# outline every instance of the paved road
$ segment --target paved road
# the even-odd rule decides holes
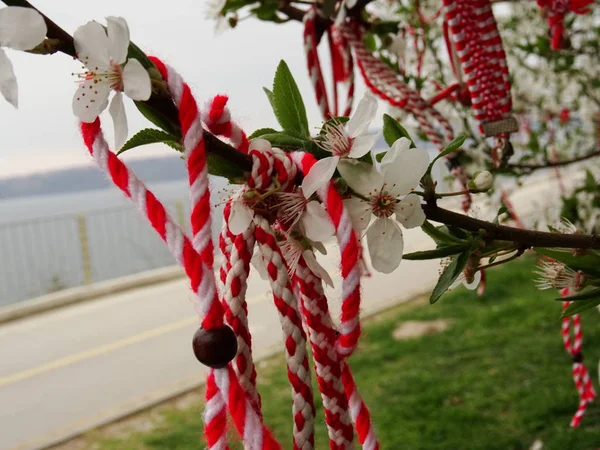
[[[193,357],[190,342],[197,325],[189,300],[190,294],[185,280],[181,279],[58,310],[0,326],[0,449],[22,450],[39,448],[106,421],[129,410],[167,397],[178,391],[195,386],[204,378],[204,369]],[[397,302],[404,301],[431,288],[437,279],[438,261],[406,262],[394,274],[387,276],[377,274],[364,281],[363,311],[371,312]],[[249,287],[250,321],[256,356],[267,354],[280,344],[281,336],[277,313],[269,297],[268,284],[254,276]],[[531,210],[531,197],[540,198],[540,189],[548,190],[548,183],[533,183],[530,188],[513,199],[517,208]],[[409,230],[405,235],[405,252],[431,248],[431,243],[420,230]],[[339,262],[335,247],[322,262],[327,269],[334,269]],[[333,312],[339,311],[339,289],[330,291]],[[541,196],[549,202],[553,196]],[[337,288],[341,285],[338,279],[334,279]]]

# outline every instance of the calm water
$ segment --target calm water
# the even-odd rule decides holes
[[[0,250],[2,257],[0,268],[0,305],[9,304],[58,290],[83,284],[85,279],[81,243],[81,224],[77,216],[84,218],[92,280],[95,282],[174,264],[172,257],[161,240],[133,206],[116,188],[51,196],[32,197],[0,201]],[[165,205],[175,220],[189,215],[187,181],[182,181],[154,184],[149,187]],[[220,179],[213,179],[213,203],[220,202],[218,191],[226,184]],[[214,234],[218,233],[219,226],[215,223]]]
[[[13,303],[63,289],[82,285],[86,280],[82,250],[82,229],[88,249],[92,283],[175,264],[163,242],[131,203],[116,187],[102,190],[78,192],[60,195],[20,198],[0,201],[0,254],[2,258],[0,266],[0,306]],[[164,204],[174,219],[180,223],[182,217],[185,229],[189,213],[187,181],[180,181],[152,184],[150,188]],[[222,189],[226,184],[222,178],[211,178],[213,205],[222,202]],[[218,236],[220,213],[214,215],[213,237]],[[434,171],[438,172],[443,164],[437,164]]]

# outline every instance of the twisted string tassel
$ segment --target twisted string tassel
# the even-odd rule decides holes
[[[248,313],[246,300],[247,282],[250,269],[250,263],[255,242],[253,224],[241,234],[233,235],[229,230],[229,222],[231,215],[231,205],[233,200],[229,200],[224,209],[224,221],[219,240],[223,259],[220,270],[220,276],[223,287],[223,304],[225,311],[226,322],[233,330],[237,338],[238,350],[233,366],[241,385],[248,395],[257,414],[262,415],[261,408],[261,400],[256,384],[257,373],[252,355],[252,349],[251,338],[248,321]]]
[[[441,150],[444,146],[444,139],[448,142],[454,138],[453,130],[449,123],[441,114],[415,91],[408,87],[389,66],[376,57],[367,49],[363,39],[363,34],[357,23],[348,23],[341,26],[341,32],[353,49],[359,69],[367,86],[373,93],[393,106],[400,108],[413,115],[431,142]],[[439,130],[431,124],[438,123]]]
[[[579,427],[582,419],[587,409],[588,403],[592,402],[596,395],[589,373],[583,361],[583,357],[581,353],[583,341],[583,334],[581,325],[579,314],[563,318],[561,332],[565,349],[570,354],[573,361],[573,379],[580,398],[578,408],[571,421],[570,426],[574,428]],[[570,292],[570,288],[565,288],[561,290],[561,297],[567,297]],[[564,310],[573,302],[563,302],[563,310]],[[573,324],[573,340],[571,340],[570,330],[571,326],[571,320]]]
[[[341,34],[332,26],[327,31],[332,68],[333,98],[333,110],[332,110],[324,80],[318,50],[317,22],[318,12],[316,7],[311,7],[304,15],[303,19],[304,25],[303,40],[308,70],[318,104],[323,118],[327,120],[339,114],[338,84],[347,82],[346,103],[343,115],[349,117],[354,97],[354,84],[353,61],[348,44]]]
[[[315,413],[306,345],[306,337],[303,329],[296,299],[290,283],[287,268],[277,241],[269,223],[263,216],[255,215],[255,237],[262,255],[272,289],[274,301],[280,315],[281,323],[284,334],[289,381],[292,387],[294,427],[293,433],[294,441],[294,450],[310,450],[314,448],[314,423]]]
[[[308,333],[312,348],[318,385],[323,403],[331,450],[345,450],[351,448],[354,437],[353,428],[348,409],[348,404],[341,378],[341,370],[342,362],[335,351],[336,332],[329,311],[321,280],[310,271],[303,257],[300,257],[292,280],[298,292],[298,297],[301,302],[301,309]]]
[[[342,369],[342,379],[347,398],[352,419],[356,427],[359,440],[363,447],[363,450],[379,450],[380,446],[375,434],[369,411],[357,388],[357,387],[348,364],[344,361]]]
[[[229,140],[231,145],[244,153],[248,153],[249,149],[249,141],[246,134],[236,123],[231,120],[231,116],[227,105],[228,97],[224,95],[217,95],[207,105],[202,115],[202,119],[205,123],[208,129],[214,134],[225,138]]]
[[[217,295],[213,266],[212,242],[210,238],[210,207],[206,193],[208,185],[202,136],[203,131],[198,119],[199,115],[196,104],[188,87],[173,70],[154,58],[155,63],[169,84],[169,90],[179,109],[186,153],[188,157],[188,168],[192,193],[192,204],[195,210],[192,216],[193,244],[174,223],[158,200],[110,150],[101,133],[99,120],[89,124],[80,124],[85,144],[96,162],[125,194],[135,202],[167,245],[176,259],[184,268],[190,279],[194,295],[194,305],[203,327],[208,330],[223,326],[223,310]],[[205,430],[209,449],[226,449],[225,406],[229,407],[233,420],[248,446],[253,449],[278,449],[279,446],[265,427],[241,387],[234,372],[229,366],[223,369],[211,369],[207,381],[207,404],[205,412]]]

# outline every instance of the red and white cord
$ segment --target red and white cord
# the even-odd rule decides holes
[[[570,426],[575,428],[579,426],[584,415],[587,409],[587,405],[592,402],[596,395],[588,370],[583,361],[582,353],[583,333],[581,326],[581,320],[579,314],[563,318],[561,331],[563,339],[563,343],[566,350],[570,355],[573,361],[573,378],[580,400],[578,408],[571,421]],[[565,288],[561,290],[561,297],[568,297],[570,293],[570,288]],[[563,311],[572,303],[570,302],[563,302]],[[571,338],[571,322],[572,324],[573,338]]]

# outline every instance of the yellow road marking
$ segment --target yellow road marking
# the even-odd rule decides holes
[[[0,387],[11,384],[64,367],[71,364],[82,361],[114,351],[130,345],[180,329],[198,321],[197,315],[179,321],[170,323],[129,337],[77,353],[28,369],[18,372],[0,379]],[[260,294],[247,299],[247,303],[258,303],[269,297],[264,294]]]
[[[78,362],[85,360],[152,338],[187,326],[198,321],[198,317],[194,316],[140,333],[105,345],[100,346],[78,353],[73,354],[39,366],[16,373],[0,379],[0,387],[4,386],[72,364]]]

